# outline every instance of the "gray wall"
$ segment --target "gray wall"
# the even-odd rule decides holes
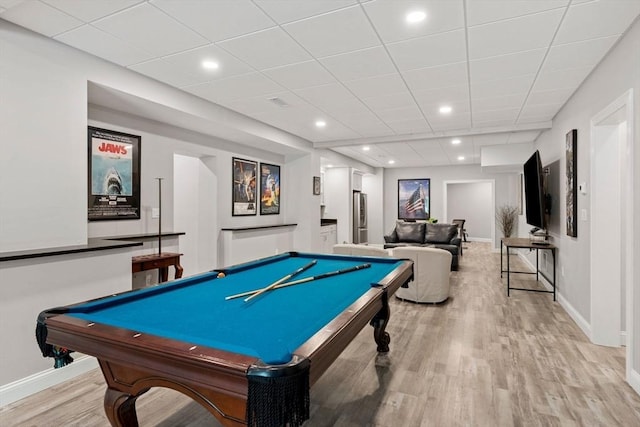
[[[495,212],[494,208],[491,204],[492,197],[491,190],[492,184],[489,182],[470,182],[468,183],[451,183],[447,184],[447,221],[449,222],[455,218],[466,219],[465,226],[469,239],[491,240],[492,223],[495,219]]]
[[[479,165],[463,165],[461,166],[442,166],[418,168],[394,168],[385,170],[384,183],[384,202],[383,211],[385,232],[392,230],[397,219],[397,179],[430,178],[431,210],[431,216],[443,221],[447,220],[444,216],[444,184],[447,181],[495,180],[495,204],[493,209],[495,213],[495,207],[507,203],[516,204],[515,194],[511,180],[511,175],[496,173],[484,173]],[[496,243],[500,241],[496,230]]]
[[[634,253],[633,267],[640,264],[640,184],[640,149],[636,149],[640,140],[640,56],[640,21],[636,20],[628,32],[602,61],[556,116],[553,120],[553,127],[538,138],[537,145],[541,153],[543,164],[548,164],[560,159],[560,173],[562,177],[566,173],[564,164],[565,136],[570,129],[578,129],[578,142],[577,183],[586,182],[590,189],[590,119],[627,91],[633,88],[634,98],[634,111],[633,136],[635,148],[633,152],[635,167],[633,181],[634,198],[631,202],[635,213],[633,217]],[[591,298],[589,263],[590,255],[594,249],[590,247],[590,221],[578,220],[578,238],[572,238],[565,235],[564,227],[560,227],[560,233],[554,236],[554,242],[558,247],[560,273],[558,279],[559,291],[565,308],[570,312],[581,326],[588,328],[593,321],[591,313]],[[635,358],[632,362],[636,377],[640,371],[640,316],[636,316],[632,331],[634,340],[633,350]],[[640,314],[640,284],[638,267],[634,267],[635,271],[635,287],[633,294],[636,298],[632,303],[632,311]],[[566,194],[566,184],[561,180],[559,213],[562,219],[565,214],[564,198]],[[590,208],[590,193],[578,196],[578,210]],[[639,379],[636,389],[640,387]]]

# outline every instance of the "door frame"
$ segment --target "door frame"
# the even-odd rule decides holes
[[[634,323],[638,314],[633,313],[640,310],[640,304],[634,303],[634,295],[640,295],[639,284],[634,283],[635,272],[634,261],[634,201],[634,151],[633,146],[634,134],[633,89],[630,89],[594,116],[590,122],[590,177],[591,183],[596,178],[595,173],[596,164],[595,153],[595,147],[598,142],[596,134],[598,126],[609,126],[626,122],[626,134],[623,139],[618,142],[619,153],[618,160],[621,187],[620,196],[620,218],[621,226],[620,238],[622,254],[621,275],[624,281],[626,300],[626,315],[625,319],[626,335],[626,373],[627,381],[640,395],[640,378],[634,369],[633,365],[635,354],[634,343],[639,342],[635,338]],[[618,300],[616,308],[602,303],[594,294],[594,289],[601,291],[608,284],[600,283],[595,283],[590,272],[591,300],[591,323],[596,322],[600,316],[610,316],[613,308],[619,317],[622,302]],[[595,224],[591,220],[590,227],[590,257],[591,265],[598,262],[593,250],[594,242],[592,237]],[[594,212],[595,200],[591,196],[590,201],[590,210]],[[607,120],[617,114],[612,123],[606,123]],[[619,335],[621,331],[611,331]],[[593,334],[590,340],[594,341]]]
[[[445,220],[449,220],[448,215],[448,184],[468,184],[491,183],[491,207],[495,212],[495,179],[469,179],[467,180],[449,180],[443,181],[443,215]],[[495,221],[491,221],[491,247],[494,248],[496,247],[496,226]]]

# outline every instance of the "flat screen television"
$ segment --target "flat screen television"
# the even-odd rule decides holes
[[[546,200],[544,188],[544,178],[542,165],[540,155],[538,150],[537,150],[523,165],[525,201],[526,207],[525,211],[526,215],[526,222],[530,225],[542,229],[546,229],[546,221],[545,214],[546,210],[545,203]]]

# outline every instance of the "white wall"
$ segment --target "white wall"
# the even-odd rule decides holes
[[[381,207],[384,202],[384,169],[378,167],[375,174],[364,174],[362,182],[362,191],[367,194],[368,202],[367,210],[368,218],[368,241],[372,244],[383,244],[385,231],[383,225],[383,213]]]
[[[635,119],[633,124],[635,149],[633,154],[635,163],[633,182],[635,183],[633,201],[634,213],[634,256],[633,265],[640,266],[640,184],[640,151],[637,147],[640,139],[640,59],[640,22],[636,21],[626,34],[585,81],[554,119],[552,129],[543,133],[537,142],[544,164],[560,159],[562,176],[566,173],[564,162],[565,134],[572,129],[578,129],[578,142],[577,183],[585,182],[590,189],[590,119],[628,90],[633,88],[634,94],[633,106]],[[590,220],[578,221],[578,238],[567,237],[564,231],[553,240],[558,247],[560,276],[558,277],[559,293],[567,308],[581,326],[587,326],[592,322],[590,307],[591,298],[589,265],[590,253]],[[640,319],[636,317],[637,324],[634,325],[634,355],[633,366],[636,374],[640,371]],[[578,211],[590,208],[590,193],[584,195],[578,193]],[[640,299],[633,301],[633,309],[636,313],[640,312]],[[634,295],[639,296],[637,268]],[[564,217],[566,210],[562,202],[559,214]],[[566,194],[566,187],[562,184],[561,189],[562,199]]]
[[[492,223],[495,219],[495,210],[491,203],[492,197],[492,184],[489,182],[470,182],[468,183],[451,183],[447,184],[447,222],[451,222],[452,219],[458,218],[465,219],[465,228],[470,239],[486,239],[491,240]]]
[[[352,194],[351,179],[352,173],[351,168],[343,167],[327,168],[324,173],[324,189],[325,211],[325,217],[338,219],[337,228],[337,243],[352,242]],[[371,233],[369,238],[371,239]]]
[[[386,233],[392,230],[397,219],[397,179],[430,178],[431,216],[439,219],[444,219],[443,193],[444,181],[495,180],[495,207],[508,203],[516,204],[512,194],[510,190],[509,175],[496,173],[483,173],[479,165],[464,165],[460,166],[442,166],[418,168],[394,168],[385,170],[384,185],[384,229]],[[496,235],[496,243],[500,243],[500,236]]]

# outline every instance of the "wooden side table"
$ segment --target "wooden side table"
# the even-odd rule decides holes
[[[155,269],[159,269],[159,282],[166,282],[168,279],[168,266],[174,266],[175,270],[175,279],[181,278],[184,270],[180,264],[180,257],[184,254],[178,253],[161,253],[159,254],[141,255],[132,257],[132,273]]]

